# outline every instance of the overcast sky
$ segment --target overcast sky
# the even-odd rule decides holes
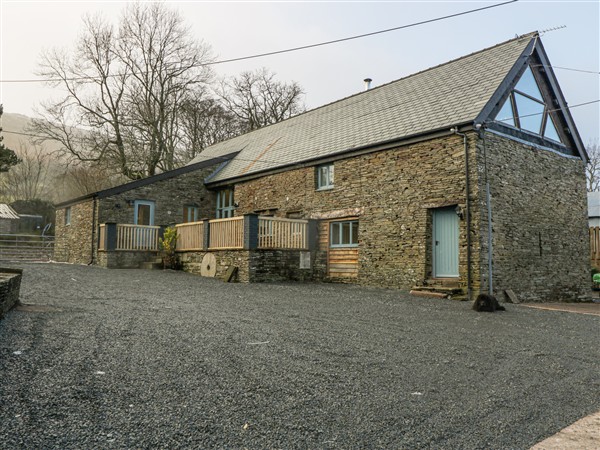
[[[310,109],[334,101],[362,90],[364,78],[370,77],[376,86],[535,30],[545,30],[566,24],[566,28],[543,34],[542,41],[553,65],[597,72],[592,74],[558,69],[554,70],[570,106],[600,99],[600,30],[599,0],[586,1],[542,2],[522,1],[434,23],[337,44],[280,55],[214,66],[218,75],[230,75],[264,66],[277,73],[278,79],[299,81],[306,92],[305,102]],[[399,26],[502,2],[442,1],[432,2],[234,2],[167,1],[169,6],[182,12],[194,36],[210,44],[217,59],[225,59],[310,44]],[[81,17],[87,13],[101,13],[115,23],[127,2],[46,1],[0,0],[0,99],[5,111],[33,116],[39,102],[57,95],[41,83],[12,83],[5,80],[33,79],[42,50],[56,47],[70,49],[81,30]],[[584,142],[599,138],[600,103],[574,108],[572,113]]]

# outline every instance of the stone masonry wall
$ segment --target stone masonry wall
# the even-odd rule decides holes
[[[207,253],[211,253],[215,256],[217,263],[216,277],[220,279],[231,265],[239,268],[235,281],[244,282],[256,282],[297,281],[309,281],[322,278],[317,267],[314,264],[316,256],[314,251],[311,255],[311,267],[307,269],[300,268],[300,250],[278,250],[257,249],[253,250],[230,250],[182,252],[178,253],[184,271],[200,275],[202,260]]]
[[[55,242],[54,251],[54,260],[62,262],[66,262],[78,264],[87,264],[91,262],[92,256],[92,239],[97,242],[96,231],[92,237],[92,226],[94,201],[90,199],[71,206],[71,221],[69,225],[65,225],[65,214],[66,208],[57,209],[56,214]]]
[[[235,200],[239,205],[235,215],[267,210],[279,217],[289,216],[322,219],[359,216],[359,265],[358,282],[362,284],[409,288],[431,276],[431,208],[453,205],[465,206],[465,175],[463,138],[458,136],[449,136],[398,148],[336,161],[334,189],[319,191],[315,190],[315,167],[292,170],[237,184],[235,188]],[[475,158],[475,135],[470,134],[471,196],[474,205],[478,195]],[[460,279],[466,281],[466,221],[460,220]],[[477,241],[472,244],[473,262],[473,286],[478,288],[479,260]],[[472,230],[478,229],[479,215],[473,215]]]
[[[512,289],[520,299],[530,301],[553,301],[576,300],[590,290],[589,269],[589,253],[586,186],[583,161],[562,156],[547,150],[539,149],[487,132],[485,136],[492,209],[493,239],[493,290],[501,299],[504,289]],[[484,290],[488,288],[487,263],[488,253],[487,212],[485,204],[485,195],[481,195],[481,276]],[[485,192],[483,144],[480,140],[480,191]]]
[[[22,269],[12,269],[0,268],[0,319],[13,307],[19,302],[19,297],[22,274]]]
[[[214,217],[216,200],[213,192],[207,190],[204,184],[204,179],[215,170],[216,166],[211,166],[147,185],[105,198],[100,199],[99,223],[112,222],[126,224],[134,224],[134,209],[133,200],[150,200],[155,202],[155,225],[165,226],[183,222],[183,207],[192,204],[198,205],[199,211],[198,219]]]

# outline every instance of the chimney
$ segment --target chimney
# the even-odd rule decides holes
[[[370,89],[371,88],[371,84],[372,80],[371,78],[365,78],[364,81],[364,90],[366,91]]]

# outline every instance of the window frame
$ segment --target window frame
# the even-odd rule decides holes
[[[556,122],[552,117],[551,111],[548,105],[552,103],[547,101],[543,93],[536,75],[529,63],[526,68],[508,94],[506,99],[496,114],[494,121],[498,123],[523,132],[532,134],[546,140],[565,146],[557,127]],[[530,116],[527,114],[523,114],[523,111],[519,111],[519,102],[523,107],[524,103],[518,101],[517,94],[532,102],[534,102],[541,106],[544,110],[540,113],[541,119],[538,131],[535,131],[528,128],[524,128],[521,119]],[[542,99],[541,100],[519,88],[518,85],[526,74],[529,73],[536,85],[537,91]],[[502,120],[498,116],[508,101],[510,104],[510,109],[512,112],[512,123],[507,122],[508,118]],[[549,120],[551,121],[557,136],[560,140],[558,141],[546,135],[547,124]]]
[[[334,188],[334,177],[335,179],[334,163],[330,163],[326,164],[323,164],[316,167],[316,190],[319,191],[330,190]],[[325,180],[322,180],[321,176],[323,169],[327,169]]]
[[[65,212],[64,221],[65,226],[67,226],[71,225],[71,212],[72,214],[71,206],[69,206],[65,208]]]
[[[198,206],[194,205],[184,205],[183,208],[183,223],[188,223],[197,222],[198,220],[199,214],[199,210]],[[190,215],[192,215],[191,219]]]
[[[359,234],[359,219],[346,219],[348,220],[333,221],[329,222],[329,247],[334,249],[339,248],[355,248],[359,246],[359,242],[358,238]],[[349,227],[349,242],[347,243],[342,242],[343,240],[343,225],[348,223]],[[340,243],[335,244],[333,243],[334,227],[338,226],[338,242]],[[356,237],[353,231],[354,227],[353,224],[356,224]]]
[[[217,191],[216,214],[217,219],[234,217],[235,206],[234,197],[234,192],[233,188],[228,188]],[[229,197],[227,206],[223,206],[224,201],[227,194]]]

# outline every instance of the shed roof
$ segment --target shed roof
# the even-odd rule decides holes
[[[20,218],[18,214],[10,205],[2,203],[0,203],[0,219],[18,219]]]
[[[315,109],[286,120],[208,147],[189,164],[236,151],[240,153],[209,181],[218,182],[258,173],[372,146],[385,142],[403,139],[474,122],[484,108],[501,87],[502,83],[520,58],[527,58],[538,33],[531,33],[497,45]]]

